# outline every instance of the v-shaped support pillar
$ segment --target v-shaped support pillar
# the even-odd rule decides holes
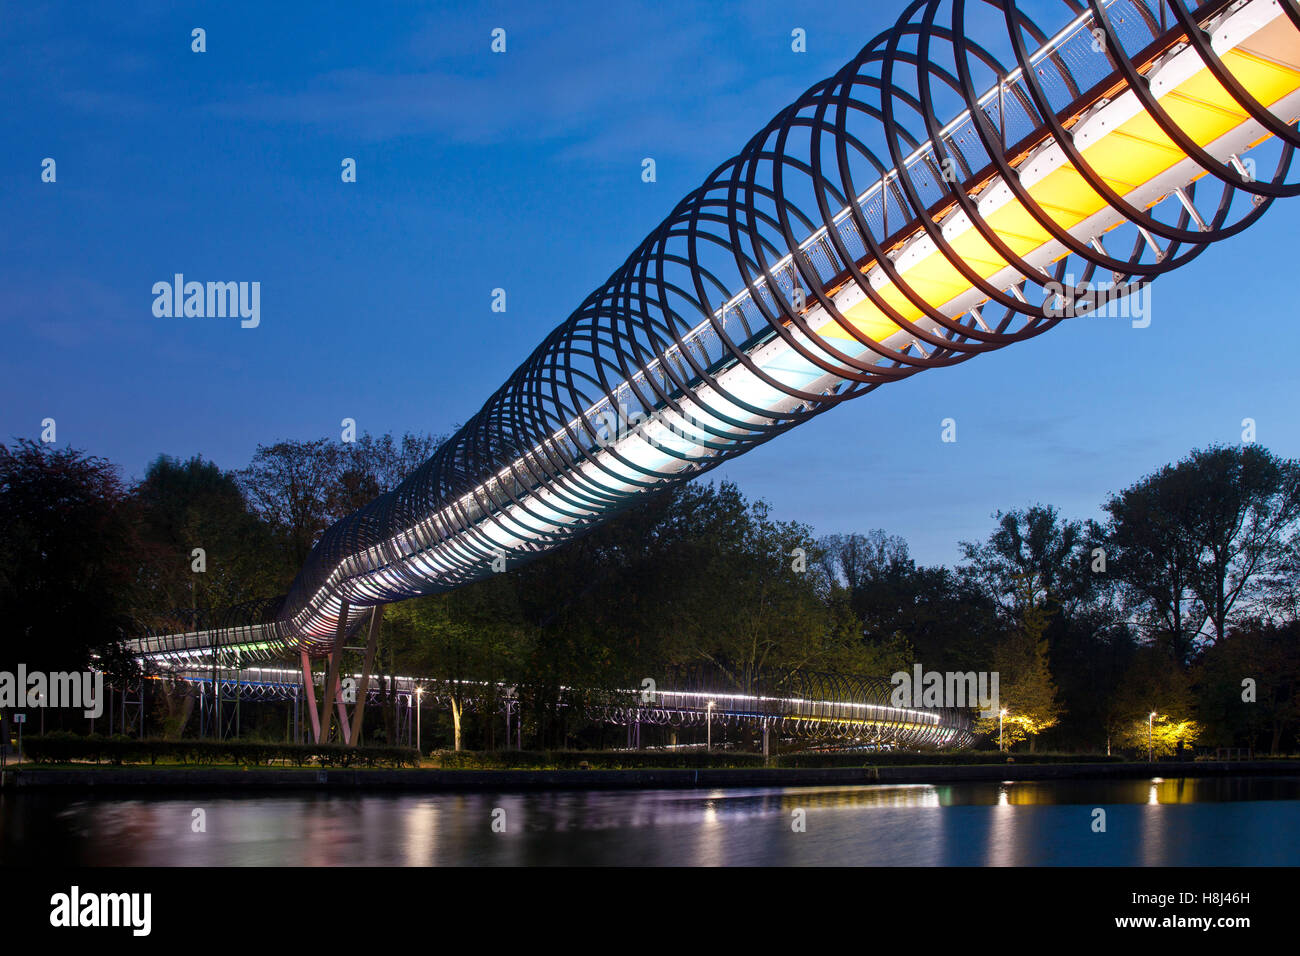
[[[327,662],[322,700],[318,712],[310,659],[305,649],[301,652],[307,707],[310,714],[313,740],[318,743],[329,740],[334,717],[337,716],[341,740],[346,745],[359,744],[370,677],[372,673],[383,606],[375,606],[371,611],[361,676],[354,708],[350,720],[342,693],[341,678],[341,665],[349,606],[344,602],[340,614],[340,621]]]
[[[332,712],[337,704],[340,711],[340,736],[344,744],[348,743],[349,726],[345,714],[342,710],[340,679],[339,673],[346,635],[349,606],[345,599],[341,605],[338,625],[327,664],[322,704],[319,720],[319,736],[317,742],[328,742],[334,716]]]
[[[368,635],[360,681],[357,690],[357,695],[353,710],[352,723],[349,739],[352,744],[359,745],[365,707],[367,702],[369,680],[372,672],[383,605],[377,605],[372,608],[368,631]]]

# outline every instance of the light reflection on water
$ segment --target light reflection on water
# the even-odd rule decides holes
[[[550,864],[683,865],[1295,865],[1300,859],[1300,778],[1169,779],[1159,780],[1018,782],[936,785],[519,793],[194,795],[145,798],[25,794],[0,796],[0,863],[115,865],[527,865]],[[1107,810],[1107,832],[1094,833],[1091,825],[1096,806]],[[206,811],[206,833],[193,833],[191,824],[196,807]],[[495,810],[504,810],[506,833],[492,831]],[[804,811],[806,832],[792,830],[796,810]]]

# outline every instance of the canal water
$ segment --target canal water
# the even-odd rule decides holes
[[[142,797],[8,792],[0,797],[0,865],[318,866],[594,865],[1295,865],[1300,862],[1300,778],[1251,778],[1077,781],[789,788],[426,794],[192,794]],[[1097,832],[1098,809],[1105,811],[1105,831]]]

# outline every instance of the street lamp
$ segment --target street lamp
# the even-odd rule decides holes
[[[1157,715],[1157,713],[1153,711],[1149,716],[1148,756],[1148,762],[1153,762],[1153,722]]]
[[[711,717],[716,701],[710,700],[707,705],[707,719],[706,723],[707,737],[706,751],[711,754]]]
[[[1002,708],[999,712],[999,749],[1001,753],[1004,749],[1003,740],[1003,720],[1008,712],[1006,708]]]

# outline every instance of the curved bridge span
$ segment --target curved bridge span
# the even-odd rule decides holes
[[[776,741],[793,740],[839,746],[886,748],[963,748],[974,740],[970,712],[958,709],[898,707],[890,705],[891,684],[885,679],[802,673],[788,675],[772,686],[741,693],[710,690],[711,681],[680,675],[674,689],[600,690],[560,688],[559,705],[608,727],[627,728],[629,746],[640,747],[643,728],[720,731],[728,729],[771,735]],[[311,712],[319,687],[307,688],[303,672],[289,668],[257,665],[214,668],[200,656],[169,656],[158,678],[199,701],[201,735],[223,725],[221,705],[227,705],[225,724],[231,720],[230,706],[240,702],[292,702],[295,724],[307,717],[317,738],[320,728]],[[396,676],[387,679],[382,689],[359,673],[342,675],[354,687],[363,687],[368,705],[386,699],[396,703],[408,720],[418,695],[422,703],[448,702],[454,697],[476,711],[498,711],[505,715],[508,745],[512,717],[517,721],[527,688],[505,684]],[[410,727],[398,720],[398,733],[413,743]],[[295,739],[303,735],[304,724],[293,731]],[[344,712],[339,726],[349,724]]]

